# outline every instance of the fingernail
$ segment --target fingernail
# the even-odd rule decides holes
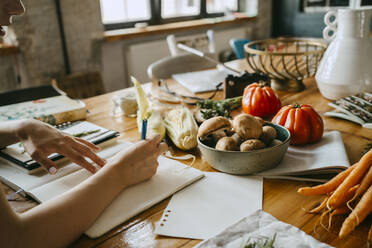
[[[50,167],[49,169],[49,173],[53,175],[57,173],[57,169],[54,167]]]

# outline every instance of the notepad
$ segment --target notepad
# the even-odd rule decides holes
[[[230,174],[214,172],[205,172],[205,177],[199,181],[177,193],[173,197],[165,210],[161,219],[156,226],[155,233],[161,235],[176,237],[198,239],[205,239],[215,235],[234,223],[253,212],[262,208],[263,182],[262,177],[228,175]]]
[[[216,90],[217,85],[224,81],[228,74],[226,71],[214,69],[212,70],[207,70],[183,73],[171,75],[176,81],[189,90],[194,93],[206,92]]]
[[[156,174],[149,180],[126,189],[122,191],[119,195],[104,211],[90,228],[85,233],[92,238],[96,238],[141,212],[170,196],[174,193],[199,179],[204,176],[202,172],[176,161],[160,156],[158,160],[159,166]],[[51,175],[41,171],[33,175],[29,175],[7,164],[4,160],[0,159],[0,179],[15,190],[22,189],[36,200],[40,202],[44,202],[62,194],[77,185],[91,176],[91,173],[75,164],[71,163],[59,169],[56,175]],[[98,154],[102,157],[108,159],[118,152],[128,148],[131,144],[127,142],[123,142],[107,147]]]

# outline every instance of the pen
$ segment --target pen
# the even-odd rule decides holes
[[[145,140],[146,139],[147,127],[147,119],[143,119],[142,122],[141,138],[141,140]]]

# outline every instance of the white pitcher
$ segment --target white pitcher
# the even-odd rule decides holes
[[[364,91],[368,92],[372,92],[372,42],[370,34],[370,28],[372,12],[371,8],[350,9],[349,8],[336,11],[330,11],[325,15],[324,20],[327,26],[323,31],[323,36],[326,41],[330,43],[319,65],[315,78],[319,89],[322,95],[327,98],[333,100]],[[332,36],[329,32],[333,32]]]

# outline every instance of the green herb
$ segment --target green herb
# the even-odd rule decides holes
[[[100,129],[95,129],[97,130],[86,131],[74,134],[72,135],[75,137],[80,137],[78,138],[85,136],[95,133],[100,131]]]
[[[19,141],[18,146],[22,148],[21,154],[23,154],[27,151],[25,151],[23,142],[20,142]]]
[[[197,105],[200,109],[201,114],[204,119],[209,119],[213,117],[219,116],[223,116],[229,118],[231,118],[230,114],[232,110],[233,110],[241,106],[242,98],[242,96],[238,96],[240,97],[230,98],[223,100],[217,101],[208,99],[208,100],[199,101],[198,100]]]
[[[262,236],[255,238],[248,238],[248,240],[244,240],[241,246],[241,248],[274,248],[274,243],[276,238],[276,234],[275,233],[272,239],[264,236]]]

